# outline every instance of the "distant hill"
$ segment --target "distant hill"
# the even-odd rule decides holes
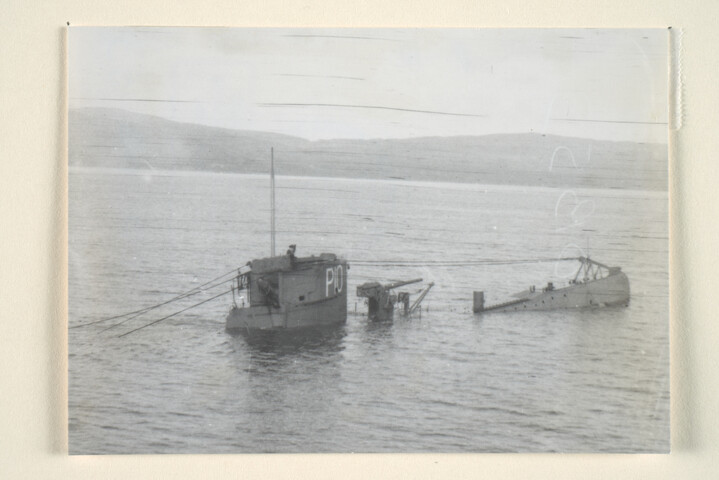
[[[71,166],[174,170],[199,170],[225,172],[264,173],[268,171],[270,146],[274,148],[276,170],[279,175],[378,178],[493,184],[667,190],[668,150],[666,145],[603,141],[536,134],[504,134],[500,135],[357,140],[347,139],[312,141],[286,135],[264,132],[233,130],[183,123],[117,109],[84,108],[69,110],[69,161]]]

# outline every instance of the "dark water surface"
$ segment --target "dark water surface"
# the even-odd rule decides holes
[[[281,253],[292,242],[301,256],[331,251],[349,259],[349,319],[343,327],[287,337],[249,339],[224,332],[224,319],[232,299],[226,296],[119,339],[120,334],[220,293],[227,285],[161,308],[106,331],[102,330],[126,318],[69,330],[69,435],[71,453],[406,452],[658,452],[669,448],[668,208],[666,192],[586,190],[391,181],[277,177],[277,243]],[[85,170],[70,169],[69,268],[69,322],[72,327],[162,302],[269,253],[269,180],[254,175]],[[510,265],[396,267],[360,264],[369,260],[441,262],[569,257],[588,253],[596,260],[623,268],[631,281],[632,299],[628,308],[472,315],[472,290],[485,290],[488,303],[496,303],[533,284],[563,284],[579,265],[569,262]],[[361,314],[367,307],[353,296],[357,285],[373,278],[383,282],[419,277],[436,283],[420,316],[374,325]],[[415,295],[421,285],[406,288]]]

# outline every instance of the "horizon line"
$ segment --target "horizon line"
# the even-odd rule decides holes
[[[94,106],[83,106],[73,107],[68,103],[68,115],[71,110],[113,110],[139,116],[158,118],[165,121],[178,124],[192,125],[221,130],[227,130],[237,132],[252,132],[290,137],[304,140],[308,142],[337,141],[345,140],[349,141],[398,140],[408,140],[426,138],[449,138],[472,137],[482,137],[504,135],[535,135],[561,137],[599,142],[668,145],[669,141],[667,131],[667,138],[663,141],[613,140],[552,133],[544,133],[532,131],[471,134],[444,135],[434,134],[406,137],[332,137],[312,139],[298,135],[266,130],[256,130],[244,129],[194,122],[176,120],[156,114],[139,112],[116,107]],[[559,121],[571,119],[552,119]],[[588,122],[595,122],[592,120],[584,120]],[[606,122],[597,119],[596,122]],[[645,123],[643,122],[628,122],[632,123]],[[666,122],[658,124],[666,125]],[[81,97],[70,97],[77,99]],[[615,122],[619,123],[629,123],[627,122]]]

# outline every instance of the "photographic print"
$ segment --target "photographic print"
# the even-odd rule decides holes
[[[668,163],[669,30],[665,29],[336,29],[145,27],[72,27],[68,29],[69,221],[69,454],[529,452],[666,453],[670,446],[669,382]]]

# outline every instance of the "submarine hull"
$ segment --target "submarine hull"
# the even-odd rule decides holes
[[[628,278],[622,271],[603,278],[570,285],[566,287],[532,293],[522,298],[483,308],[476,309],[476,313],[493,311],[502,312],[547,310],[578,308],[590,308],[610,306],[628,306],[630,298],[630,287]]]
[[[231,308],[226,319],[226,329],[243,331],[296,329],[320,326],[337,325],[346,323],[347,313],[347,298],[345,290],[344,295],[338,295],[334,297],[308,304],[278,308],[266,306],[236,307]]]

